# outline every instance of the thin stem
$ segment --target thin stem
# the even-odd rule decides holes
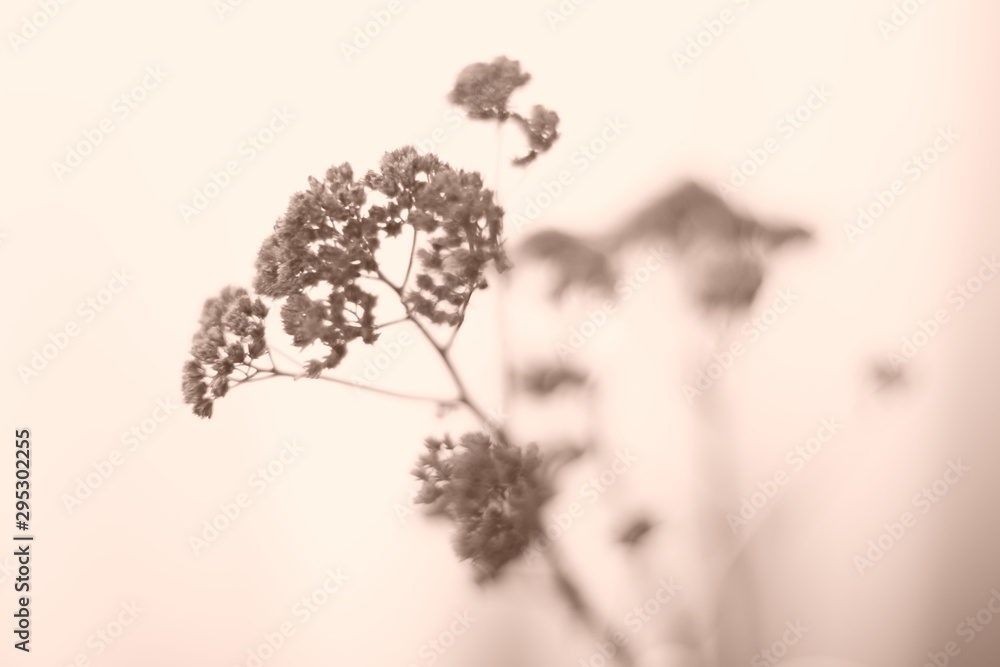
[[[459,321],[455,324],[447,341],[443,346],[446,351],[450,350],[459,331],[465,320],[466,312],[472,296],[475,291],[475,287],[469,290],[469,291],[459,309]]]
[[[379,268],[378,276],[388,287],[397,293],[410,321],[416,326],[438,355],[452,379],[458,394],[457,402],[464,405],[488,428],[492,429],[498,438],[505,444],[509,442],[505,431],[502,425],[495,425],[481,408],[471,400],[469,392],[454,366],[447,349],[438,342],[410,308],[403,300],[401,288],[393,284]]]
[[[290,354],[279,348],[273,348],[273,351],[276,352],[288,360],[295,363],[300,363],[300,361],[296,359]],[[272,356],[271,358],[272,367],[276,367],[274,361]],[[272,349],[269,344],[268,348],[269,356]]]
[[[408,282],[414,262],[418,231],[415,226],[413,228],[413,236],[411,244],[410,254],[406,271],[400,288],[405,288]]]
[[[507,293],[510,281],[508,272],[500,272],[497,281],[498,285],[495,294],[497,302],[499,335],[499,359],[501,375],[501,410],[504,415],[509,414],[515,391],[514,378],[514,368],[511,362],[511,349],[510,334],[506,326],[508,320],[505,316],[506,312],[505,297]]]
[[[398,286],[388,279],[388,277],[378,268],[376,276],[371,276],[371,278],[382,281],[384,283],[392,289],[399,297],[402,302],[402,287]]]
[[[400,399],[435,403],[439,405],[452,405],[462,402],[456,398],[442,398],[394,391],[373,386],[359,384],[349,380],[329,376],[319,375],[315,379],[326,381]],[[237,385],[255,381],[261,381],[278,377],[288,377],[297,380],[308,377],[304,374],[296,374],[278,370],[275,368],[269,369],[253,367],[259,372],[250,378],[236,382]]]
[[[579,586],[565,569],[553,543],[543,553],[549,564],[559,592],[573,612],[585,627],[597,636],[614,645],[616,649],[613,657],[625,667],[630,667],[636,663],[629,646],[625,644],[619,645],[613,640],[617,632],[609,628],[605,629],[593,608],[585,598]]]
[[[503,120],[497,118],[497,147],[495,171],[495,186],[496,190],[497,204],[500,205],[501,199],[501,184],[502,162],[503,134]]]
[[[485,428],[492,430],[503,444],[508,444],[509,440],[502,424],[495,424],[479,406],[472,400],[466,387],[457,371],[449,354],[449,349],[456,333],[463,322],[466,309],[474,290],[470,290],[461,308],[461,316],[449,341],[444,346],[439,343],[402,298],[402,288],[393,284],[379,268],[378,277],[398,295],[409,319],[418,329],[438,355],[452,379],[457,391],[458,396],[453,403],[461,403],[475,415]],[[589,602],[585,599],[579,586],[565,569],[556,553],[555,544],[544,552],[552,570],[558,589],[574,613],[590,631],[607,641],[613,641],[615,633],[609,629],[603,628],[600,619]],[[632,667],[636,662],[628,646],[618,646],[614,657],[625,667]],[[507,390],[507,374],[505,374],[505,393]]]
[[[377,329],[382,329],[394,325],[406,322],[408,322],[410,318],[406,316],[383,323],[375,325]]]

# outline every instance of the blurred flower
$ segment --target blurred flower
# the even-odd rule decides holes
[[[651,236],[665,237],[682,251],[696,241],[706,240],[733,245],[755,246],[762,250],[771,250],[789,242],[809,240],[813,234],[804,228],[789,224],[777,225],[766,225],[733,209],[718,195],[696,182],[688,181],[669,191],[644,208],[625,226],[620,235],[620,241],[632,242],[640,238]]]
[[[570,287],[597,288],[609,294],[613,291],[616,274],[608,256],[588,242],[574,235],[556,230],[546,230],[530,235],[518,248],[518,253],[525,258],[545,261],[555,269],[557,275],[555,283],[549,295],[554,299],[562,297]]]
[[[558,129],[559,117],[557,113],[540,105],[533,105],[530,118],[508,109],[510,95],[518,88],[530,81],[530,75],[522,71],[519,62],[500,56],[491,63],[476,63],[466,66],[458,75],[455,86],[448,96],[450,102],[465,110],[470,118],[482,120],[495,119],[502,123],[508,119],[515,120],[524,132],[528,141],[529,152],[525,155],[511,161],[516,166],[524,166],[534,161],[538,155],[547,151],[559,137]]]
[[[896,389],[905,386],[908,382],[908,376],[903,366],[898,366],[886,360],[878,360],[873,362],[870,368],[870,372],[876,386],[876,391],[880,391],[883,389]]]
[[[535,445],[524,449],[492,440],[486,433],[465,433],[456,445],[448,435],[444,439],[426,438],[427,451],[421,455],[413,473],[422,483],[416,502],[430,505],[429,513],[447,516],[457,528],[452,542],[460,559],[473,561],[478,582],[496,579],[506,564],[520,555],[541,529],[540,509],[554,494],[540,472],[542,460]]]
[[[524,391],[530,394],[538,396],[548,395],[563,386],[578,387],[586,383],[587,379],[587,374],[578,369],[562,365],[542,367],[544,366],[533,367],[516,378]]]
[[[792,224],[766,225],[733,209],[719,195],[690,180],[681,184],[640,211],[614,238],[611,245],[617,247],[653,237],[665,238],[684,256],[695,298],[706,309],[742,309],[751,306],[765,276],[764,254],[790,243],[812,239],[812,232]]]
[[[643,541],[654,528],[654,524],[647,516],[638,516],[628,522],[624,528],[618,534],[617,541],[629,547],[636,547]]]
[[[530,163],[540,154],[548,150],[559,137],[558,129],[559,117],[555,111],[551,111],[540,105],[535,105],[532,110],[532,116],[527,119],[516,113],[512,113],[511,117],[519,124],[527,136],[530,150],[527,155],[513,160],[513,164],[517,166],[524,166]]]
[[[528,82],[531,78],[529,74],[521,72],[520,62],[501,56],[494,59],[492,63],[475,63],[467,66],[459,73],[455,86],[448,96],[450,102],[464,109],[471,118],[505,120],[510,116],[507,107],[511,93]]]
[[[697,261],[690,262],[689,266],[695,299],[706,309],[745,309],[751,306],[763,282],[764,270],[761,261],[754,255],[739,247],[716,246],[703,248],[697,256]]]

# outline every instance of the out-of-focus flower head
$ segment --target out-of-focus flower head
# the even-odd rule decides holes
[[[530,81],[531,75],[522,71],[520,62],[501,56],[488,63],[475,63],[467,66],[459,73],[454,87],[448,96],[448,100],[465,111],[470,118],[481,120],[515,121],[524,132],[528,142],[528,154],[512,159],[514,166],[525,166],[535,160],[539,154],[546,152],[560,136],[558,131],[559,115],[541,105],[534,105],[530,116],[526,117],[509,109],[509,98],[514,91]]]
[[[448,435],[444,439],[426,438],[427,451],[421,455],[413,473],[422,483],[416,502],[430,504],[430,512],[448,517],[455,524],[454,547],[461,560],[472,560],[479,583],[496,579],[506,564],[518,557],[542,529],[540,510],[554,493],[541,472],[542,460],[535,445],[524,448],[497,442],[483,432],[465,433],[456,444]]]
[[[509,116],[508,105],[510,96],[514,90],[526,84],[531,78],[530,74],[521,71],[520,62],[501,56],[496,58],[490,63],[474,63],[467,66],[459,73],[456,83],[448,98],[451,103],[464,109],[472,119],[493,119],[506,120]]]
[[[530,149],[528,154],[513,160],[513,164],[517,166],[524,166],[531,163],[541,153],[547,151],[560,136],[558,130],[559,117],[557,113],[540,105],[535,105],[532,109],[532,114],[530,118],[525,118],[514,112],[511,117],[521,126],[528,139]]]

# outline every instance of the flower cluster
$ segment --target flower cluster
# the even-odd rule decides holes
[[[193,405],[194,414],[204,418],[211,417],[214,400],[225,396],[230,386],[230,376],[242,366],[247,374],[253,361],[267,352],[264,324],[268,309],[259,298],[252,300],[245,288],[225,287],[218,296],[205,301],[200,320],[200,326],[193,338],[191,350],[192,359],[184,363],[182,386],[184,402]]]
[[[496,579],[506,564],[519,556],[541,529],[540,509],[554,494],[541,472],[542,460],[535,445],[524,449],[494,441],[486,433],[465,433],[456,445],[447,435],[444,439],[426,438],[427,451],[421,456],[413,473],[423,484],[415,501],[431,505],[431,512],[451,518],[457,529],[453,542],[457,554],[461,560],[471,560],[477,571],[477,580],[481,582]]]
[[[375,257],[384,238],[397,236],[408,226],[414,235],[414,252],[420,262],[414,288],[396,287],[409,309],[435,323],[459,324],[463,306],[482,283],[486,265],[493,260],[501,269],[507,265],[500,241],[503,213],[477,172],[456,171],[433,155],[420,156],[411,145],[385,154],[379,168],[356,180],[349,163],[329,169],[323,182],[311,177],[309,190],[297,193],[258,253],[254,288],[263,295],[286,299],[281,311],[283,326],[297,347],[305,347],[318,342],[330,349],[324,360],[309,364],[310,374],[336,367],[346,354],[347,343],[358,338],[371,345],[379,338],[373,311],[378,297],[363,286],[363,279],[387,281]],[[367,205],[372,193],[379,193],[385,203]],[[317,288],[323,290],[323,298],[313,298]]]
[[[349,163],[329,168],[323,180],[309,178],[310,189],[295,194],[258,252],[253,288],[259,295],[284,300],[280,312],[283,328],[297,348],[305,348],[320,342],[329,352],[305,365],[305,374],[312,378],[342,362],[350,342],[357,339],[372,345],[379,338],[375,315],[377,297],[362,281],[382,281],[398,293],[410,317],[421,316],[436,324],[460,325],[473,291],[485,286],[484,272],[492,261],[500,271],[509,267],[501,242],[503,213],[477,172],[456,171],[433,155],[420,156],[411,145],[383,155],[379,169],[356,179]],[[192,359],[184,365],[184,397],[200,417],[211,417],[213,401],[225,395],[230,387],[229,376],[242,365],[244,373],[253,374],[249,362],[267,352],[263,319],[269,311],[259,299],[252,301],[246,289],[228,288],[207,302],[192,347]],[[412,284],[394,285],[385,276],[375,256],[385,238],[399,236],[406,227],[413,233]],[[384,203],[369,204],[373,194]]]
[[[531,116],[527,118],[508,108],[510,95],[517,89],[530,81],[531,75],[521,71],[520,62],[501,56],[488,63],[476,63],[466,66],[458,75],[455,86],[448,96],[449,101],[462,109],[473,119],[482,120],[515,121],[525,133],[529,144],[529,152],[524,156],[516,158],[512,161],[515,166],[524,166],[532,162],[539,154],[548,150],[559,136],[558,129],[559,115],[541,105],[533,106]]]
[[[466,305],[475,289],[485,287],[484,273],[491,261],[502,271],[510,267],[502,246],[503,209],[496,204],[493,192],[485,187],[479,173],[453,169],[433,155],[420,156],[411,146],[384,155],[381,164],[381,173],[369,172],[365,178],[365,186],[384,195],[390,201],[386,207],[373,207],[368,214],[379,222],[404,219],[421,241],[415,247],[419,266],[415,274],[415,287],[404,286],[403,300],[409,309],[436,324],[460,325]]]
[[[559,230],[549,229],[531,234],[516,250],[525,259],[546,262],[554,270],[555,280],[549,294],[551,299],[561,299],[571,287],[591,289],[612,295],[617,277],[617,271],[613,264],[612,258],[599,247],[599,243]]]
[[[474,119],[497,119],[504,122],[510,115],[507,106],[512,92],[530,81],[531,75],[521,71],[520,62],[500,56],[491,63],[476,63],[466,66],[459,74],[455,86],[448,97],[450,102],[462,108]]]
[[[520,125],[528,138],[530,150],[528,154],[522,157],[517,158],[512,162],[517,166],[523,166],[529,164],[540,154],[548,150],[559,137],[558,128],[559,117],[557,113],[540,105],[535,105],[532,109],[531,118],[525,118],[515,113],[511,117]]]
[[[280,310],[284,331],[291,336],[294,345],[303,348],[319,341],[330,349],[321,367],[333,368],[343,359],[348,341],[360,337],[370,344],[377,339],[374,318],[375,295],[362,288],[357,281],[366,271],[370,273],[377,271],[374,255],[380,241],[378,226],[361,213],[367,197],[363,186],[354,179],[351,165],[346,164],[328,169],[324,182],[310,176],[310,189],[293,195],[284,216],[277,221],[273,232],[262,244],[256,262],[255,290],[266,296],[286,299]],[[309,294],[323,283],[329,286],[329,292],[322,299],[315,299]],[[316,371],[316,364],[310,364],[310,372]]]

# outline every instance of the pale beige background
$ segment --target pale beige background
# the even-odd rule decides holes
[[[535,75],[523,103],[541,102],[561,113],[563,138],[520,182],[508,171],[502,186],[508,211],[516,212],[562,169],[574,169],[575,183],[545,213],[545,221],[593,231],[621,223],[650,196],[692,173],[714,184],[775,131],[775,123],[824,83],[834,95],[734,198],[759,215],[800,221],[818,231],[817,245],[778,260],[760,295],[791,287],[802,299],[718,384],[718,399],[730,412],[714,426],[739,448],[739,488],[711,489],[719,507],[734,506],[830,413],[851,418],[843,436],[790,487],[774,523],[755,545],[763,648],[797,617],[811,629],[793,655],[838,656],[845,665],[918,665],[1000,586],[996,417],[1000,284],[993,282],[944,328],[913,364],[913,389],[882,405],[866,398],[865,363],[895,346],[946,301],[948,293],[1000,247],[995,181],[999,7],[985,0],[927,2],[903,28],[885,40],[876,26],[893,8],[884,1],[708,3],[586,2],[554,30],[545,19],[557,2],[410,1],[350,64],[338,46],[387,3],[269,3],[247,0],[221,20],[209,0],[155,5],[95,0],[67,4],[17,53],[5,43],[0,267],[6,300],[0,331],[3,427],[32,429],[34,461],[33,651],[29,657],[0,645],[0,664],[68,665],[82,652],[96,665],[246,665],[246,651],[288,619],[297,632],[267,665],[426,664],[418,650],[466,609],[479,619],[440,663],[575,665],[589,650],[559,606],[531,587],[537,572],[487,596],[477,594],[451,552],[446,529],[415,516],[399,522],[395,508],[413,488],[407,475],[424,435],[442,428],[431,409],[317,384],[270,383],[241,389],[221,402],[208,423],[179,408],[135,453],[121,446],[121,434],[152,415],[157,398],[179,400],[179,373],[203,300],[224,284],[249,282],[255,251],[294,191],[335,162],[370,169],[383,151],[445,132],[440,156],[493,177],[495,137],[490,127],[448,124],[444,96],[462,65],[506,53]],[[701,480],[684,463],[705,433],[697,411],[677,394],[698,329],[680,303],[673,273],[662,272],[586,352],[607,377],[603,428],[614,446],[633,446],[643,463],[564,542],[576,568],[614,619],[642,592],[623,589],[624,565],[605,545],[608,526],[622,507],[652,505],[676,521],[679,541]],[[860,578],[850,559],[958,456],[973,469],[876,567]],[[947,125],[961,138],[857,244],[849,244],[841,226]],[[268,121],[275,106],[288,108],[295,120],[189,225],[178,209]],[[136,279],[27,387],[16,371],[39,348],[123,267]],[[158,64],[168,77],[61,183],[50,165],[111,111],[114,100]],[[459,360],[483,404],[496,405],[492,304],[484,299],[458,347]],[[425,348],[414,344],[382,377],[387,386],[444,393],[449,386]],[[253,504],[204,554],[194,557],[187,538],[224,503],[249,490]],[[680,74],[671,56],[727,6],[737,18],[689,69]],[[290,613],[296,600],[321,584],[329,567],[350,574],[351,582],[305,625]],[[61,498],[116,448],[126,460],[78,510],[68,513]],[[253,494],[247,478],[293,437],[307,449],[265,493]],[[586,172],[577,173],[571,156],[615,116],[629,127]],[[86,642],[132,600],[145,610],[101,656]],[[993,623],[952,664],[985,666],[1000,657],[1000,623]],[[5,4],[5,35],[39,8],[33,0]],[[663,562],[686,562],[668,531],[658,541]],[[0,584],[0,613],[9,620],[14,601],[9,575]]]

